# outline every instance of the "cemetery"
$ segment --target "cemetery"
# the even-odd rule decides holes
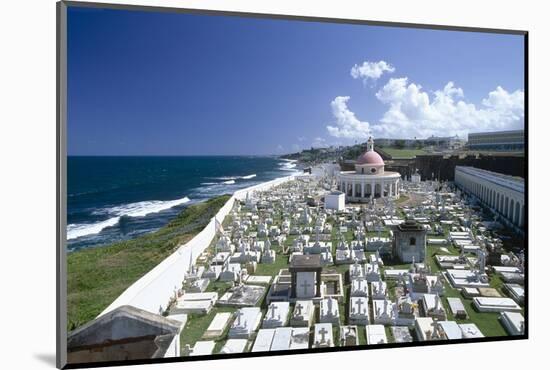
[[[252,191],[242,200],[235,200],[225,220],[219,220],[216,236],[197,261],[188,267],[185,279],[165,313],[171,315],[187,315],[180,339],[182,353],[192,356],[204,354],[277,351],[316,348],[517,335],[523,333],[523,255],[513,253],[490,225],[491,215],[472,198],[450,184],[436,181],[399,181],[391,186],[391,196],[359,197],[360,201],[349,203],[344,193],[334,190],[340,185],[334,176],[302,175],[262,191]]]

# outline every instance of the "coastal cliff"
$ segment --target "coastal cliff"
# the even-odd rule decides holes
[[[164,227],[154,232],[129,240],[118,242],[104,246],[76,251],[67,255],[67,311],[68,315],[67,322],[68,330],[72,330],[95,318],[99,314],[128,287],[174,252],[180,245],[184,244],[203,229],[231,196],[223,195],[186,207],[183,211]]]

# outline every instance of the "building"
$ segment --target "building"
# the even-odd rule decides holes
[[[486,132],[472,133],[468,133],[468,146],[470,150],[476,150],[517,151],[524,151],[524,130],[515,130],[511,131]]]
[[[185,322],[178,321],[145,311],[135,307],[126,305],[121,306],[110,312],[101,316],[77,329],[69,333],[67,341],[67,357],[68,363],[88,363],[102,361],[115,361],[175,357],[180,357],[180,334]]]
[[[390,172],[384,170],[385,165],[383,159],[378,153],[374,151],[374,140],[370,137],[367,144],[367,151],[358,157],[355,164],[355,171],[343,171],[338,174],[337,179],[338,189],[346,194],[347,201],[356,202],[367,202],[373,198],[395,197],[399,196],[399,190],[400,174],[396,172]]]
[[[472,167],[455,166],[455,184],[464,191],[478,198],[484,204],[515,226],[523,229],[525,218],[525,194],[524,196],[525,184],[524,179]]]
[[[338,191],[334,191],[325,195],[325,209],[331,209],[339,211],[343,211],[345,208],[345,194],[342,192]]]
[[[394,228],[393,253],[402,263],[420,262],[424,261],[426,253],[426,236],[427,232],[426,229],[415,220],[408,220]]]
[[[457,135],[449,137],[437,137],[432,135],[432,136],[424,140],[423,141],[424,145],[430,145],[438,148],[445,149],[454,150],[461,149],[465,144],[464,140]]]

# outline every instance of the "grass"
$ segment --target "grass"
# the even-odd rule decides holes
[[[399,200],[398,198],[395,202],[395,204],[401,204],[407,202],[410,198],[408,196],[404,195],[400,195]]]
[[[422,154],[426,154],[427,152],[421,149],[407,149],[387,148],[385,147],[381,149],[393,158],[415,158],[417,154],[418,155]]]
[[[180,245],[186,242],[203,229],[229,198],[229,194],[187,207],[167,225],[155,232],[144,235],[131,240],[123,241],[100,247],[85,249],[67,254],[67,290],[68,330],[72,330],[95,318],[100,313],[127,288],[176,250]]]
[[[237,308],[231,307],[221,307],[215,306],[208,314],[204,315],[193,314],[189,315],[186,325],[180,336],[181,349],[188,343],[192,348],[196,342],[200,340],[217,313],[226,312],[235,312]],[[221,337],[215,340],[216,343],[214,351],[216,354],[223,347],[224,339],[230,326],[229,324]]]

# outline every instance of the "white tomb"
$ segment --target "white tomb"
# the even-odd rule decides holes
[[[366,331],[366,336],[367,344],[371,345],[374,344],[382,344],[387,343],[387,337],[385,331],[385,329],[383,325],[366,325],[365,329]]]
[[[308,298],[312,298],[316,296],[316,288],[317,290],[316,281],[316,272],[305,271],[303,272],[296,272],[296,297],[299,299]]]
[[[362,278],[351,279],[351,296],[354,297],[368,297],[369,295],[368,291],[369,293],[368,285],[367,281]]]
[[[365,267],[365,277],[368,282],[375,282],[380,280],[380,278],[379,265],[375,263],[366,263],[364,269]]]
[[[295,305],[290,321],[291,326],[304,327],[310,327],[313,321],[315,311],[315,307],[312,300],[298,300]]]
[[[332,324],[328,323],[319,323],[314,325],[314,333],[313,348],[320,348],[333,347],[334,345],[332,326]]]
[[[353,325],[369,325],[369,320],[368,299],[361,297],[350,297],[349,314],[349,323]]]
[[[289,327],[278,327],[275,331],[271,345],[271,351],[289,350],[290,344],[293,329]]]
[[[463,338],[467,339],[472,338],[479,338],[484,337],[484,336],[476,324],[470,323],[466,323],[462,324],[458,324],[461,329]]]
[[[292,333],[290,345],[289,349],[293,350],[294,349],[305,349],[309,348],[309,327],[301,327],[297,328],[292,328]]]
[[[240,353],[245,352],[247,346],[248,340],[246,339],[235,339],[231,338],[233,339],[228,339],[222,348],[220,352],[220,353],[225,354],[236,353]]]
[[[265,243],[265,247],[263,252],[261,256],[261,262],[264,263],[271,264],[275,262],[276,258],[276,253],[275,251],[271,249],[271,243],[268,238]]]
[[[288,322],[289,306],[289,302],[272,302],[268,307],[262,326],[262,328],[275,328],[285,326]]]
[[[462,339],[462,331],[458,324],[454,321],[437,321],[437,325],[439,332],[439,333],[443,335],[443,339],[450,339],[448,340],[457,339]]]
[[[522,314],[518,312],[503,312],[499,318],[506,330],[510,335],[523,335],[525,330],[525,322],[524,318]]]
[[[358,327],[354,325],[345,325],[340,327],[340,346],[354,346],[359,344],[358,335]]]
[[[521,308],[515,301],[509,298],[499,297],[474,297],[473,302],[476,309],[480,312],[498,312],[509,311],[520,312]]]
[[[212,354],[213,351],[215,346],[215,341],[197,341],[194,346],[192,351],[189,356],[195,356],[208,355]]]
[[[371,285],[371,293],[372,299],[385,299],[387,294],[387,285],[385,281],[379,280],[380,281],[372,282]]]
[[[386,299],[381,300],[372,300],[373,308],[373,314],[374,316],[373,321],[375,324],[390,325],[394,322],[395,318],[395,311],[393,307],[393,301]]]
[[[273,337],[275,333],[275,329],[260,329],[257,334],[251,352],[265,352],[270,351],[272,340],[273,342]]]
[[[208,339],[212,339],[219,338],[223,333],[228,326],[229,322],[233,315],[229,312],[221,312],[217,313],[207,329],[201,338]]]
[[[452,297],[447,297],[447,300],[449,304],[449,306],[454,317],[460,319],[464,319],[468,318],[468,315],[466,310],[460,298]]]
[[[259,307],[245,307],[241,308],[235,312],[235,319],[229,331],[228,336],[230,338],[238,338],[249,339],[256,330],[260,324],[262,315],[261,311]]]
[[[339,312],[338,301],[331,297],[323,299],[320,303],[320,323],[332,323],[339,326]]]

